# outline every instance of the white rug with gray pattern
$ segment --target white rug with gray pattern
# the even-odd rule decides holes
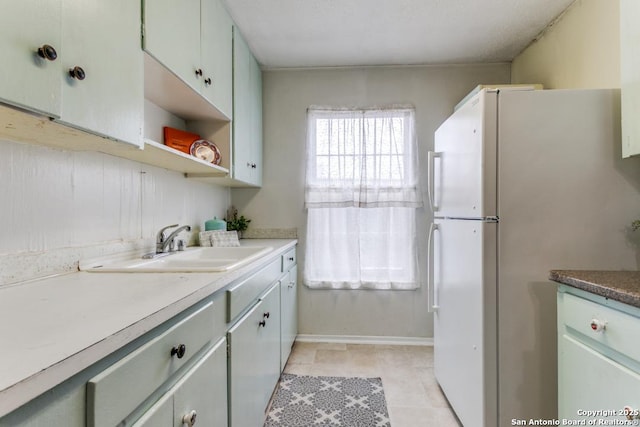
[[[390,427],[390,423],[381,378],[360,378],[301,376],[290,374],[283,374],[273,400],[264,427],[299,427],[322,426],[357,427]]]

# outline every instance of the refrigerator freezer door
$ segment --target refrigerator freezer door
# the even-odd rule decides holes
[[[429,194],[434,216],[456,218],[483,218],[496,216],[496,178],[497,144],[496,140],[497,126],[497,93],[482,90],[447,119],[435,132],[435,153],[429,154],[429,176],[433,178],[429,186]]]
[[[461,422],[465,427],[495,427],[497,421],[496,300],[496,255],[497,223],[473,220],[447,220],[435,220],[437,226],[433,240],[432,261],[435,304],[437,308],[434,315],[434,371],[436,378]]]

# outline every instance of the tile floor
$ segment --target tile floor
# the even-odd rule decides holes
[[[284,371],[288,373],[302,375],[380,377],[382,380],[392,427],[456,427],[460,425],[448,404],[433,375],[433,348],[428,346],[374,345],[331,343],[306,343],[296,342]]]

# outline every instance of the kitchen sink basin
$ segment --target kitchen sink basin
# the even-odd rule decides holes
[[[243,247],[201,247],[189,248],[183,251],[157,255],[150,259],[144,259],[139,256],[127,259],[94,261],[80,266],[80,270],[91,272],[128,272],[132,273],[147,272],[223,272],[236,268],[260,257],[272,251],[273,247],[255,246],[247,246]]]

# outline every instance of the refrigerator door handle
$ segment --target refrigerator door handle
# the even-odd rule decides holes
[[[431,208],[432,212],[436,213],[439,209],[439,206],[436,205],[435,190],[435,158],[441,158],[442,154],[441,152],[428,151],[428,183],[427,187],[429,203]]]
[[[428,312],[436,312],[439,308],[437,301],[435,301],[435,297],[436,293],[435,286],[434,262],[435,258],[435,241],[434,236],[436,231],[439,231],[439,225],[431,222],[428,238],[428,277],[427,282],[429,303],[428,304],[429,307]]]

